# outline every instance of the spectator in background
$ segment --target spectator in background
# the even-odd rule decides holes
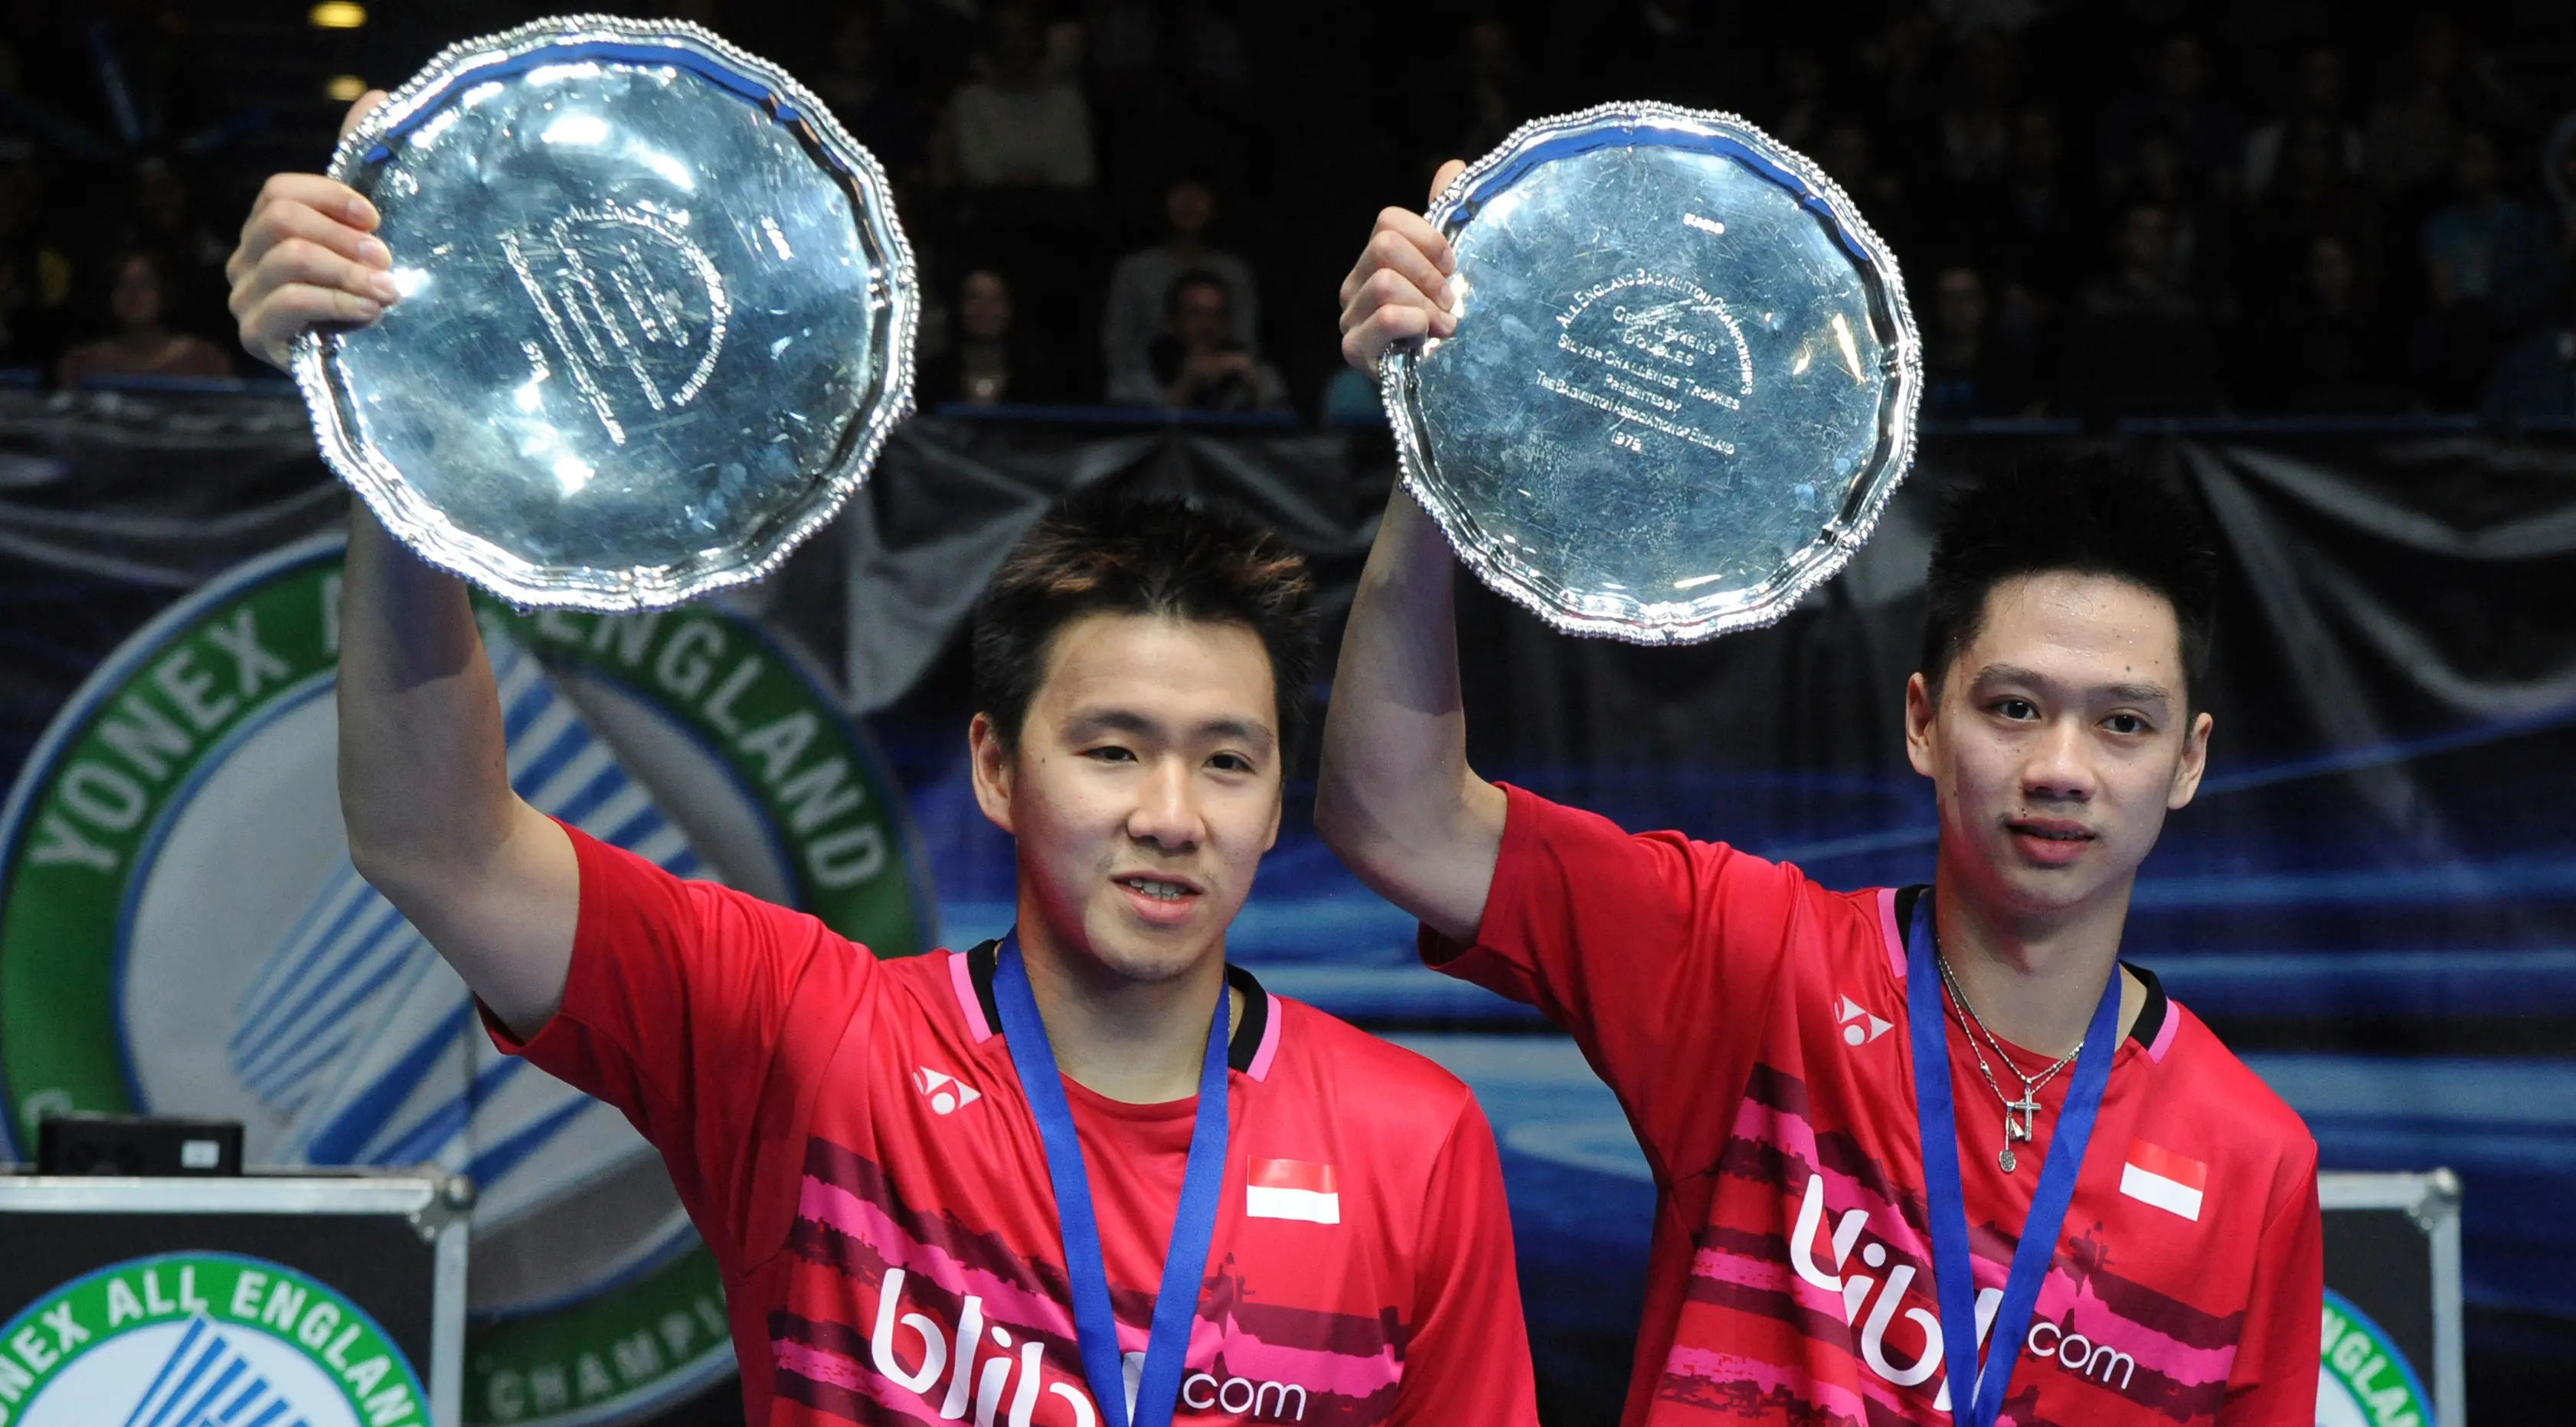
[[[1006,404],[1043,405],[1070,400],[1061,360],[1040,337],[1018,327],[1010,284],[1000,273],[986,266],[967,270],[957,289],[953,339],[942,354],[926,363],[921,374],[922,405],[931,409],[950,404],[986,407]]]
[[[2562,271],[2576,270],[2576,112],[2571,112],[2558,120],[2542,149],[2541,162],[2544,186],[2556,211],[2559,228]]]
[[[44,368],[61,353],[73,312],[74,270],[62,247],[44,232],[46,213],[44,177],[35,163],[33,145],[20,139],[0,139],[0,327],[8,331],[6,366]]]
[[[1877,117],[1898,133],[1920,133],[1930,125],[1937,100],[1938,68],[1934,51],[1941,37],[1941,20],[1928,9],[1895,6],[1883,27],[1860,46],[1858,58],[1862,79],[1859,89],[1874,99]]]
[[[1201,272],[1212,275],[1227,288],[1232,342],[1245,351],[1257,347],[1257,289],[1250,265],[1236,255],[1210,246],[1206,234],[1217,218],[1217,200],[1209,184],[1195,177],[1183,177],[1170,184],[1163,197],[1167,231],[1162,243],[1125,255],[1112,270],[1102,317],[1101,338],[1104,368],[1114,389],[1137,391],[1160,388],[1152,373],[1152,347],[1165,326],[1173,285],[1184,273]]]
[[[2460,127],[2452,95],[2460,64],[2459,34],[2448,16],[2434,15],[2423,19],[2415,33],[2404,78],[2397,89],[2372,108],[2365,143],[2365,165],[2371,181],[2385,196],[2396,197],[2438,182],[2452,167]]]
[[[2103,127],[2104,153],[2116,163],[2130,154],[2148,129],[2157,129],[2168,135],[2178,152],[2178,160],[2221,192],[2232,192],[2243,149],[2242,126],[2231,109],[2211,90],[2206,55],[2199,40],[2188,33],[2166,37],[2154,53],[2147,92],[2113,106]]]
[[[1461,62],[1461,102],[1457,116],[1463,114],[1465,126],[1454,145],[1443,152],[1480,155],[1500,145],[1520,122],[1526,85],[1509,26],[1489,17],[1468,27]]]
[[[1154,405],[1181,411],[1244,411],[1277,409],[1285,403],[1285,386],[1276,372],[1236,337],[1229,283],[1212,271],[1198,270],[1179,275],[1168,292],[1165,333],[1150,346],[1150,366],[1142,373],[1130,373],[1110,387],[1109,401],[1124,405]]]
[[[109,270],[113,276],[108,305],[113,330],[109,336],[75,346],[62,357],[58,370],[59,385],[75,390],[97,375],[124,375],[217,378],[232,376],[232,364],[222,348],[202,338],[171,330],[167,323],[168,268],[162,259],[147,250],[136,249],[123,254]]]
[[[19,280],[15,254],[4,246],[0,246],[0,371],[39,369],[42,356],[23,324],[21,304],[13,299],[24,289]]]
[[[1939,116],[1939,171],[1946,181],[1953,184],[1982,183],[1999,179],[2006,170],[2012,142],[2012,121],[2008,105],[2017,61],[2011,35],[1990,28],[1971,35],[1962,44],[1951,76],[1950,93]]]
[[[1828,117],[1827,69],[1812,50],[1794,45],[1777,52],[1773,76],[1779,93],[1766,130],[1783,143],[1799,152],[1809,152]]]
[[[1845,119],[1829,124],[1814,158],[1857,204],[1864,219],[1900,253],[1915,235],[1902,178],[1878,164],[1869,130],[1857,121]]]
[[[2438,406],[2460,410],[2478,400],[2497,354],[2545,310],[2558,284],[2560,244],[2538,213],[2502,192],[2502,172],[2493,141],[2481,132],[2462,133],[2456,151],[2454,198],[2427,218],[2421,231],[2421,253],[2432,310],[2419,337],[2416,357],[2419,375]]]
[[[1423,172],[1427,174],[1452,155],[1479,156],[1498,146],[1525,117],[1530,86],[1509,25],[1488,16],[1464,27],[1458,45],[1427,75],[1427,81],[1409,90],[1402,129]]]
[[[1999,273],[2008,288],[2022,288],[2031,298],[2052,305],[2064,303],[2074,292],[2084,248],[2079,206],[2063,170],[2063,147],[2055,115],[2042,106],[2028,105],[2016,112],[2006,178],[1987,193],[1984,207],[1974,220],[1964,241]]]
[[[983,76],[963,84],[951,99],[942,130],[946,177],[963,186],[1088,190],[1094,182],[1095,164],[1089,113],[1081,92],[1070,80],[1048,73],[1046,32],[1033,5],[1014,3],[996,9],[989,28]]]
[[[879,13],[873,3],[850,4],[830,37],[828,65],[810,79],[808,83],[850,133],[878,159],[896,184],[907,187],[925,175],[927,160],[927,137],[937,122],[926,100],[910,83],[899,82],[889,73],[881,45]]]
[[[2421,241],[2429,287],[2438,308],[2472,300],[2488,303],[2509,327],[2539,312],[2555,285],[2557,237],[2538,213],[2503,192],[2501,166],[2492,138],[2474,131],[2463,135],[2457,149],[2454,198],[2425,222]]]
[[[1235,6],[1210,0],[1173,0],[1160,16],[1164,30],[1163,47],[1170,75],[1191,117],[1202,123],[1227,123],[1249,117],[1254,103],[1254,73],[1243,30],[1234,17]]]
[[[2503,352],[2482,394],[2481,409],[2487,420],[2506,423],[2537,418],[2576,418],[2576,284],[2562,291],[2556,320],[2541,325]]]
[[[2140,204],[2156,207],[2166,215],[2168,235],[2165,245],[2166,285],[2194,294],[2227,293],[2226,281],[2231,274],[2231,208],[2214,189],[2210,173],[2193,164],[2180,136],[2160,115],[2137,127],[2127,158],[2105,198],[2108,212],[2130,215]]]
[[[138,161],[134,169],[130,245],[162,256],[170,285],[163,297],[171,326],[190,333],[224,333],[231,324],[227,306],[229,283],[224,267],[234,244],[197,216],[190,182],[168,158],[152,154]]]
[[[2287,292],[2298,289],[2308,277],[2312,261],[2312,240],[2323,233],[2338,237],[2366,270],[2372,270],[2379,219],[2370,189],[2347,168],[2344,135],[2326,118],[2310,115],[2291,122],[2283,133],[2275,175],[2247,218],[2247,274],[2251,291]]]
[[[2173,281],[2172,216],[2158,204],[2140,201],[2122,212],[2112,243],[2113,270],[2086,291],[2069,334],[2062,372],[2067,408],[2094,420],[2133,415],[2207,414],[2220,404],[2214,336],[2199,301]]]
[[[2291,101],[2287,113],[2255,129],[2246,140],[2243,162],[2243,186],[2248,197],[2259,201],[2269,193],[2283,161],[2284,149],[2295,129],[2307,125],[2323,126],[2337,170],[2345,176],[2361,173],[2366,145],[2361,131],[2350,123],[2345,105],[2345,68],[2341,51],[2321,44],[2304,52],[2291,91]]]
[[[2340,234],[2325,231],[2309,239],[2300,283],[2244,346],[2249,359],[2242,386],[2262,407],[2290,413],[2395,412],[2411,403],[2403,378],[2402,346],[2363,282],[2363,266],[2350,243]]]
[[[2035,396],[2027,354],[1993,329],[1984,281],[1973,267],[1958,264],[1941,270],[1935,282],[1934,320],[1926,350],[1924,416],[1952,420],[2022,415],[2034,404]]]

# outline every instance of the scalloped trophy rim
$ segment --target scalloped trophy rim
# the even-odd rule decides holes
[[[290,370],[305,400],[324,460],[387,529],[420,558],[521,608],[566,608],[613,614],[665,609],[767,577],[835,516],[863,485],[894,428],[913,412],[919,299],[915,256],[895,212],[891,184],[876,157],[851,137],[824,103],[780,67],[691,22],[581,13],[546,18],[448,45],[340,139],[325,171],[328,177],[348,183],[383,136],[480,69],[550,48],[605,40],[685,48],[753,79],[793,106],[825,150],[847,167],[857,198],[853,218],[881,256],[885,312],[883,375],[862,416],[863,428],[831,468],[812,477],[809,497],[753,546],[666,565],[623,569],[547,564],[514,554],[492,540],[460,530],[377,451],[356,439],[341,418],[346,389],[329,357],[339,335],[308,330],[294,341]]]
[[[1537,146],[1560,136],[1614,125],[1710,134],[1743,143],[1792,174],[1822,201],[1842,235],[1864,253],[1887,303],[1897,390],[1891,430],[1883,434],[1875,467],[1802,552],[1756,586],[1698,600],[1650,603],[1627,596],[1585,595],[1586,608],[1574,608],[1572,592],[1496,541],[1484,539],[1479,521],[1442,486],[1415,408],[1415,368],[1423,349],[1417,342],[1392,348],[1380,358],[1381,401],[1393,427],[1404,489],[1437,521],[1458,557],[1486,584],[1564,634],[1613,638],[1650,646],[1689,644],[1778,622],[1815,588],[1836,575],[1873,533],[1890,498],[1914,465],[1923,354],[1896,257],[1841,187],[1811,160],[1738,115],[1653,101],[1611,102],[1526,122],[1453,179],[1423,215],[1435,230],[1449,237],[1464,225],[1460,214],[1485,180]]]

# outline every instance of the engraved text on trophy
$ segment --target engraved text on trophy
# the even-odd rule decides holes
[[[685,407],[703,390],[723,349],[731,305],[723,277],[707,254],[681,231],[686,218],[614,204],[564,215],[536,231],[506,232],[499,238],[506,257],[541,320],[546,343],[523,342],[535,384],[547,380],[557,366],[615,444],[624,445],[628,421]]]
[[[1735,445],[1710,431],[1710,424],[1738,410],[1753,391],[1753,365],[1739,322],[1722,300],[1687,281],[1659,276],[1641,269],[1586,288],[1559,316],[1558,350],[1575,359],[1565,364],[1563,377],[1544,370],[1535,378],[1540,388],[1619,417],[1607,439],[1621,449],[1644,451],[1647,432],[1675,438],[1720,454],[1734,455]]]

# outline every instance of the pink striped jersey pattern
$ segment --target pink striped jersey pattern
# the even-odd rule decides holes
[[[1047,1160],[990,1003],[991,949],[881,961],[805,917],[708,883],[683,883],[641,860],[578,836],[582,914],[563,1011],[519,1051],[547,1071],[620,1107],[656,1146],[722,1270],[749,1421],[771,1427],[846,1423],[1039,1427],[1098,1427],[1102,1417],[1081,1371]],[[1229,973],[1243,1012],[1230,1051],[1227,1191],[1199,1296],[1175,1422],[1211,1424],[1467,1421],[1535,1427],[1534,1395],[1495,1143],[1467,1087],[1429,1061],[1267,991],[1239,968]],[[1136,1106],[1065,1081],[1089,1171],[1123,1350],[1142,1353],[1194,1118],[1195,1100]],[[1246,1212],[1255,1172],[1329,1190],[1337,1213],[1276,1217]]]
[[[1760,1423],[1839,1427],[1949,1424],[1910,1061],[1902,930],[1916,892],[1830,892],[1793,867],[1669,833],[1630,835],[1604,819],[1511,789],[1503,848],[1476,941],[1461,945],[1425,929],[1422,949],[1435,966],[1537,1005],[1571,1031],[1628,1111],[1662,1198],[1626,1427]],[[2312,1424],[2322,1272],[2313,1139],[2296,1116],[2193,1016],[2139,972],[2148,994],[2132,1034],[2117,1048],[2108,1091],[2006,1395],[2002,1421],[2018,1427],[2169,1427]],[[2001,1170],[2002,1116],[1954,1019],[1949,1042],[1978,1306],[1994,1312],[2067,1085],[2062,1075],[2041,1092],[2037,1143],[2017,1146],[2019,1173]],[[2206,1171],[2196,1220],[2121,1192],[2130,1147],[2143,1142]],[[2017,1058],[2034,1073],[2050,1059],[2024,1050]]]

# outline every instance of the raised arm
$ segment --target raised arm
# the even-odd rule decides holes
[[[1401,489],[1392,495],[1352,607],[1325,727],[1315,819],[1321,836],[1364,882],[1413,915],[1454,939],[1472,939],[1483,913],[1502,839],[1506,796],[1468,766],[1454,621],[1455,562],[1436,523]],[[1342,289],[1344,356],[1366,373],[1395,341],[1448,336],[1456,327],[1448,308],[1447,274],[1455,268],[1448,244],[1417,214],[1388,208]],[[1433,180],[1436,194],[1458,170],[1453,161]]]
[[[353,863],[424,935],[511,1032],[524,1039],[542,1027],[562,1002],[578,909],[578,877],[572,845],[561,829],[518,797],[508,782],[502,710],[463,583],[412,557],[362,506],[353,511],[340,614],[339,787]],[[265,185],[228,267],[243,343],[253,354],[282,367],[296,335],[318,323],[371,323],[393,299],[390,253],[373,235],[376,214],[356,192],[316,175],[280,175]],[[350,110],[350,124],[384,96],[372,93]]]

